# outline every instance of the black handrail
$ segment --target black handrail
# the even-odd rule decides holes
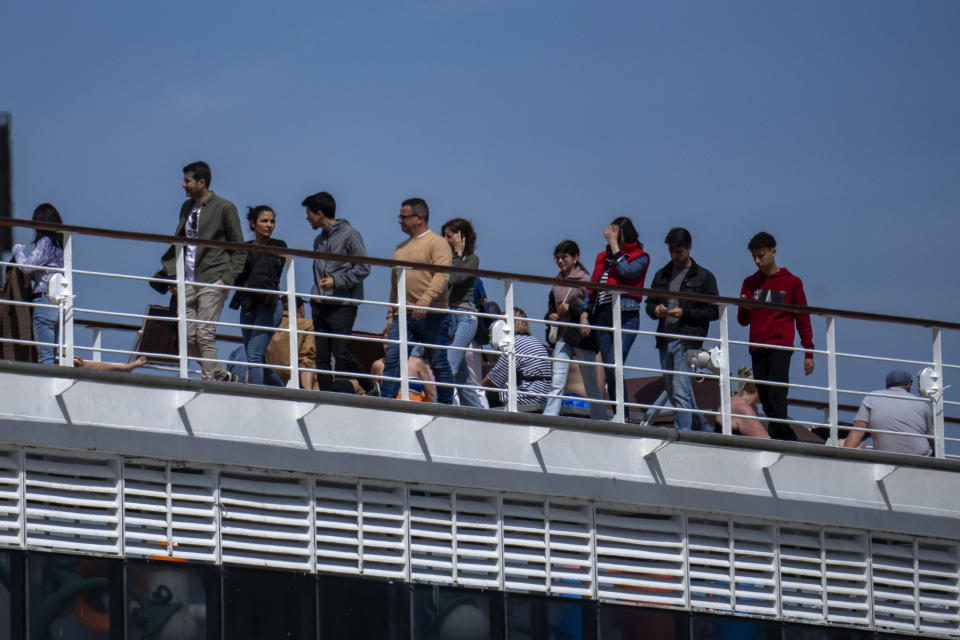
[[[670,297],[691,301],[742,306],[749,309],[769,309],[793,313],[807,313],[820,316],[832,316],[853,319],[960,331],[960,323],[912,317],[907,317],[823,307],[780,304],[728,297],[681,292],[670,292]],[[184,237],[142,233],[32,221],[13,218],[0,218],[0,227],[22,227],[116,239],[132,240],[170,244],[184,244],[247,252],[251,249],[249,244],[203,239],[189,239]],[[423,263],[396,260],[366,256],[355,256],[298,249],[258,246],[256,252],[261,253],[367,264],[376,266],[424,269]],[[569,286],[570,281],[565,279],[482,269],[469,269],[451,266],[429,265],[430,270],[444,273],[461,274],[500,280],[514,280],[551,286]],[[664,291],[629,286],[585,282],[577,284],[585,288],[647,296],[662,296]]]

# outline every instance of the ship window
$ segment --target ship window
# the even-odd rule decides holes
[[[409,585],[392,581],[322,575],[318,576],[319,598],[320,640],[355,640],[359,638],[376,638],[380,640],[407,640],[410,636],[410,610]]]
[[[559,597],[551,598],[512,594],[507,594],[507,614],[508,640],[537,640],[543,638],[568,638],[572,640],[596,640],[596,610],[594,604],[589,600],[577,598]]]
[[[0,551],[0,640],[8,640],[25,637],[24,600],[25,585],[24,570],[24,554],[16,551]]]
[[[30,638],[70,638],[76,640],[118,640],[123,637],[122,620],[122,561],[69,555],[32,553],[28,557]]]
[[[640,640],[689,640],[689,620],[686,612],[644,608],[639,607],[602,604],[599,609],[601,639],[614,638],[628,638]]]
[[[223,598],[224,608],[223,623],[225,640],[261,640],[277,638],[288,640],[306,640],[315,638],[315,614],[316,598],[314,577],[308,574],[228,567],[223,571]]]
[[[789,623],[784,625],[784,640],[873,640],[873,632],[846,628],[805,625]]]
[[[219,637],[219,573],[216,567],[204,565],[193,565],[175,562],[158,562],[130,561],[127,570],[127,640],[149,640],[160,637],[170,637],[179,640],[213,640]]]
[[[782,635],[779,622],[742,617],[696,614],[692,616],[691,627],[692,631],[691,636],[693,640],[780,640]]]
[[[415,586],[413,593],[413,614],[414,640],[498,640],[503,637],[503,593],[459,588],[451,588],[424,584]]]

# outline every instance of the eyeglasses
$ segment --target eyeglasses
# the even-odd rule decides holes
[[[417,216],[421,215],[416,213],[412,213],[411,214],[403,215],[405,214],[400,214],[399,213],[398,218],[403,221],[411,217]]]

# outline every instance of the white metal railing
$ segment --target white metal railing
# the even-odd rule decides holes
[[[821,420],[776,418],[778,422],[826,430],[826,444],[837,446],[841,430],[839,396],[882,397],[886,394],[859,391],[841,384],[837,360],[891,363],[913,367],[930,367],[942,388],[929,399],[917,397],[916,402],[930,402],[933,419],[933,450],[936,457],[960,457],[948,450],[948,444],[960,442],[960,429],[945,430],[944,408],[960,406],[960,402],[946,399],[943,392],[949,389],[943,372],[960,368],[960,364],[943,362],[943,330],[960,336],[960,325],[931,322],[931,356],[929,360],[838,350],[837,319],[886,323],[906,321],[868,314],[810,308],[810,314],[824,318],[824,349],[757,344],[731,338],[729,309],[740,304],[756,308],[773,305],[671,292],[681,299],[708,301],[719,306],[718,337],[687,336],[692,340],[719,345],[723,365],[717,373],[698,371],[672,371],[626,363],[622,349],[624,334],[647,340],[666,335],[672,338],[685,338],[674,334],[660,334],[655,331],[624,329],[621,325],[621,294],[631,290],[623,287],[585,284],[589,288],[611,290],[613,323],[610,327],[586,325],[592,332],[613,332],[613,362],[589,362],[594,371],[613,372],[614,398],[584,398],[561,394],[563,400],[581,400],[602,405],[612,411],[612,420],[624,423],[628,411],[645,411],[661,409],[659,404],[640,403],[624,397],[624,379],[634,374],[669,374],[716,381],[720,389],[719,410],[669,406],[669,411],[702,415],[710,422],[717,421],[723,434],[733,433],[733,419],[756,417],[731,412],[732,383],[754,382],[824,396],[825,417]],[[84,290],[77,287],[58,304],[62,317],[58,344],[3,338],[5,342],[58,347],[62,366],[73,366],[74,351],[89,353],[96,362],[105,354],[165,358],[175,362],[177,375],[184,378],[191,376],[191,363],[211,362],[230,364],[231,360],[191,356],[188,352],[188,325],[205,322],[186,317],[185,295],[177,296],[176,316],[165,318],[135,313],[128,310],[101,309],[75,304],[84,302]],[[296,258],[309,259],[317,254],[293,249],[265,249],[284,256],[286,274],[279,291],[203,283],[204,287],[259,293],[274,293],[285,298],[289,309],[296,309],[296,298],[329,303],[347,303],[393,309],[398,327],[397,339],[351,336],[314,331],[306,332],[315,337],[345,339],[395,345],[399,354],[399,376],[352,373],[345,377],[399,381],[399,398],[410,399],[410,376],[405,355],[412,347],[457,350],[491,356],[491,348],[440,346],[408,339],[407,315],[419,309],[451,316],[467,313],[486,318],[504,320],[510,335],[515,335],[516,283],[551,285],[554,279],[478,270],[486,278],[504,282],[504,312],[500,316],[480,312],[419,307],[406,303],[407,272],[416,265],[375,258],[338,257],[346,262],[365,262],[397,270],[397,301],[357,300],[298,292],[294,266]],[[103,347],[101,328],[95,328],[90,345],[76,343],[77,314],[85,316],[177,323],[178,351],[175,355]],[[812,352],[826,361],[827,385],[745,379],[731,374],[735,367],[734,350],[756,346],[800,353]],[[77,277],[156,282],[157,278],[77,268],[73,243],[74,235],[131,236],[123,239],[172,242],[176,248],[176,275],[171,280],[160,280],[182,292],[188,284],[183,263],[185,239],[159,236],[140,238],[125,232],[97,230],[64,231],[64,268],[30,267],[62,272],[69,284]],[[507,359],[507,385],[490,389],[506,394],[505,410],[517,412],[527,399],[540,403],[557,396],[524,390],[517,376],[518,355],[512,343],[497,355]],[[288,329],[268,328],[288,333],[290,364],[243,364],[285,370],[290,374],[288,387],[299,387],[301,373],[339,375],[327,362],[316,368],[301,367],[297,357],[299,334],[295,314],[291,312]],[[460,393],[484,389],[477,384],[456,384],[451,380],[433,381],[439,389],[457,388]],[[259,326],[221,320],[205,324],[231,329],[266,329]],[[557,357],[548,352],[546,356],[526,355],[521,357],[555,363],[577,364],[579,360]],[[580,328],[582,324],[527,318],[533,326],[557,325],[563,328]],[[197,245],[233,246],[246,251],[250,246],[192,240]],[[39,228],[45,225],[21,221],[6,221],[11,225]],[[37,307],[38,303],[4,301],[10,304]],[[869,434],[894,433],[869,427]],[[921,434],[895,434],[907,437],[928,437]],[[56,230],[68,227],[46,225]]]

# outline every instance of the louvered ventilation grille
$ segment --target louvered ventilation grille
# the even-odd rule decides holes
[[[552,594],[591,596],[593,592],[593,579],[592,558],[593,554],[592,527],[590,510],[585,505],[565,504],[552,499],[549,503],[549,589]]]
[[[733,541],[734,607],[735,612],[756,615],[777,616],[777,576],[775,534],[774,526],[738,522],[734,520],[732,524]]]
[[[259,476],[243,476],[223,473],[221,477],[220,493],[222,558],[224,562],[305,570],[310,570],[313,547],[311,536],[311,510],[308,491],[303,482],[296,479]]]
[[[960,609],[958,609],[958,576],[960,572],[956,545],[950,545],[937,541],[920,540],[917,547],[918,555],[918,583],[920,632],[931,633],[960,635]]]
[[[0,542],[1,546],[112,556],[161,557],[379,577],[572,596],[649,605],[681,607],[956,638],[960,636],[960,547],[954,541],[678,512],[554,498],[372,481],[194,468],[174,463],[43,454],[0,450]]]
[[[526,590],[543,593],[547,588],[547,543],[545,539],[546,523],[543,500],[525,500],[512,496],[504,496],[502,504],[504,575],[504,586],[509,589]]]
[[[599,507],[595,514],[598,597],[649,604],[682,606],[684,602],[684,547],[682,518],[675,515],[630,513]]]
[[[820,622],[824,620],[824,607],[823,566],[820,529],[787,527],[780,526],[779,533],[780,580],[782,614],[784,618]]]
[[[120,490],[118,473],[119,461],[83,460],[72,457],[49,456],[28,454],[25,458],[26,474],[26,525],[27,543],[29,547],[75,552],[97,553],[115,555],[120,553]]]
[[[449,583],[454,582],[455,528],[453,513],[453,494],[412,490],[409,493],[410,525],[410,559],[412,579]]]
[[[868,548],[866,535],[851,532],[826,530],[824,534],[824,548],[825,586],[827,594],[827,620],[833,624],[869,624],[870,614],[868,571]]]
[[[362,514],[361,525],[362,546],[361,550],[363,574],[367,575],[394,578],[404,578],[407,564],[407,533],[405,491],[402,487],[398,486],[363,483],[361,487]]]
[[[455,495],[456,507],[456,563],[458,583],[468,586],[487,588],[493,588],[499,586],[500,560],[501,550],[499,533],[498,499],[493,495],[474,495],[458,491]]]
[[[914,570],[914,543],[911,539],[895,537],[884,538],[874,537],[871,544],[872,556],[872,581],[874,614],[877,627],[898,630],[916,630],[916,624]]]
[[[317,571],[356,574],[360,572],[360,514],[357,482],[341,482],[317,480],[315,484],[316,557]]]
[[[728,520],[689,518],[687,527],[688,541],[690,596],[691,606],[732,612],[730,528]]]
[[[13,546],[19,544],[21,524],[20,481],[18,458],[18,452],[2,451],[0,455],[0,544]]]

